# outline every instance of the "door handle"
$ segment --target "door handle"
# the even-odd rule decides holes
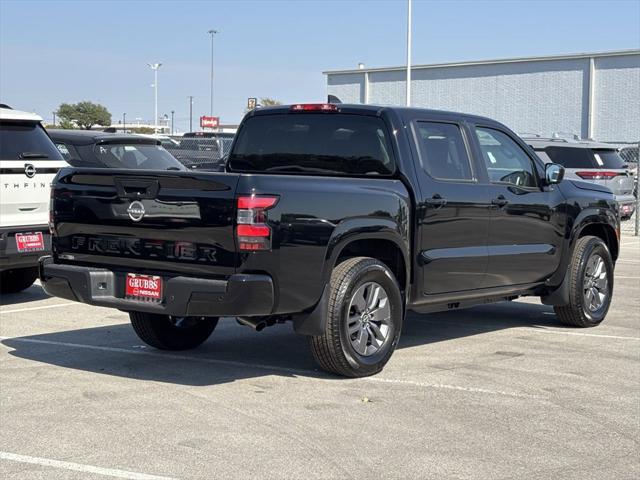
[[[491,200],[491,204],[499,207],[503,207],[509,203],[508,201],[503,195],[499,195],[498,197]]]
[[[439,208],[443,206],[447,203],[446,199],[442,198],[439,194],[434,194],[431,198],[426,200],[426,204]]]

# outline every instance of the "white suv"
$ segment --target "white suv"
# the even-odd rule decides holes
[[[0,105],[0,294],[18,292],[30,286],[37,277],[37,259],[50,249],[50,240],[48,228],[50,185],[54,177],[60,168],[68,166],[40,123],[43,118],[31,113],[14,110],[4,105]]]

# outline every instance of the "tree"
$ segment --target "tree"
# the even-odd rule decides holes
[[[267,97],[263,97],[259,100],[258,104],[263,107],[280,105],[283,104],[279,101],[275,99]]]
[[[104,106],[87,101],[83,101],[75,104],[70,104],[62,103],[58,109],[58,115],[62,122],[75,123],[78,127],[89,130],[94,125],[109,126],[111,123],[111,115]]]

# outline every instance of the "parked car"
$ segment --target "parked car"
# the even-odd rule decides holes
[[[38,275],[37,262],[39,257],[50,251],[50,238],[48,226],[49,212],[50,185],[55,175],[61,167],[68,166],[41,125],[42,118],[34,114],[11,109],[5,105],[0,105],[0,294],[23,291],[34,282]]]
[[[78,167],[105,168],[120,168],[166,170],[185,170],[186,168],[162,147],[159,139],[149,138],[136,135],[100,132],[102,131],[80,130],[49,129],[49,133],[59,151],[70,165]]]
[[[638,193],[638,171],[640,163],[639,147],[637,143],[634,145],[625,145],[621,147],[619,151],[620,155],[626,164],[629,165],[629,170],[631,175],[634,176],[634,195],[637,199]]]
[[[190,132],[184,134],[181,140],[179,149],[170,149],[171,153],[185,165],[190,168],[213,170],[224,170],[224,158],[228,153],[234,137],[234,133],[220,132]]]
[[[554,162],[564,166],[566,177],[600,184],[610,188],[616,197],[622,219],[631,218],[635,208],[634,185],[634,179],[628,165],[620,155],[617,148],[613,145],[581,140],[575,141],[556,138],[525,138],[526,142],[534,149],[540,158],[546,163]]]
[[[155,348],[174,350],[194,348],[209,338],[221,316],[232,316],[256,330],[290,320],[296,332],[310,337],[312,355],[324,370],[355,378],[380,372],[396,348],[407,309],[424,313],[533,296],[554,307],[560,322],[581,327],[597,326],[606,316],[611,300],[620,226],[614,194],[601,184],[563,180],[564,166],[553,163],[544,164],[520,138],[499,122],[476,116],[419,109],[355,105],[305,104],[257,109],[245,115],[224,172],[112,172],[72,168],[61,171],[53,186],[52,226],[55,252],[40,263],[41,282],[48,293],[72,300],[130,312],[131,325],[142,340]],[[103,205],[113,206],[111,216],[92,214]]]

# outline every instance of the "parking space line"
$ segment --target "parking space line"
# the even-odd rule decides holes
[[[68,303],[48,305],[36,307],[32,307],[20,309],[6,310],[0,309],[0,314],[5,314],[32,311],[40,310],[52,308],[57,308],[72,305],[81,305],[80,303],[72,302],[68,302]]]
[[[103,351],[115,353],[124,353],[129,354],[205,363],[245,368],[251,368],[268,371],[299,375],[308,378],[323,380],[327,378],[322,372],[285,367],[228,360],[224,360],[160,352],[139,350],[131,350],[126,348],[91,345],[16,337],[0,337],[1,342],[7,341],[59,346],[73,348]],[[544,398],[534,395],[516,392],[486,389],[477,387],[430,383],[397,379],[388,379],[377,377],[368,377],[360,379],[342,380],[355,382],[362,381],[373,383],[394,384],[433,389],[455,390],[470,393],[475,393],[534,399]]]
[[[640,337],[624,336],[606,335],[598,334],[594,334],[575,332],[563,331],[555,330],[551,330],[544,327],[529,327],[526,329],[533,331],[541,333],[556,334],[562,335],[581,336],[587,337],[606,338],[612,339],[631,340],[640,341]]]
[[[177,480],[171,477],[161,476],[132,472],[123,470],[98,467],[94,466],[50,459],[17,454],[9,452],[4,452],[0,451],[0,459],[16,462],[32,464],[62,469],[95,474],[112,477],[133,480]]]
[[[640,279],[640,276],[629,276],[615,275],[614,280],[617,279]]]

